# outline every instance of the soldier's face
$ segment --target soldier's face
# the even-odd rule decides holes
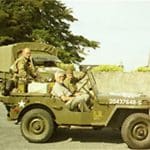
[[[63,75],[59,75],[61,76],[58,76],[55,78],[57,82],[62,83],[63,83],[63,82],[65,78],[65,76]]]
[[[68,79],[72,79],[73,78],[73,74],[72,73],[68,73],[67,76]]]
[[[59,76],[59,82],[62,83],[63,83],[63,82],[65,78],[62,74],[62,76]]]
[[[30,49],[27,48],[23,50],[23,56],[28,59],[31,57],[31,53]]]

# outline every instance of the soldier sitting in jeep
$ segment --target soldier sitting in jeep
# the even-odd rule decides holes
[[[55,79],[56,81],[53,87],[51,92],[53,96],[55,96],[61,98],[61,100],[65,102],[67,107],[69,107],[70,110],[79,109],[79,111],[84,112],[89,112],[90,110],[87,105],[86,102],[89,97],[89,95],[87,94],[81,94],[76,96],[71,93],[72,92],[68,90],[70,89],[67,89],[63,83],[65,78],[65,74],[62,72],[56,72],[55,75]]]

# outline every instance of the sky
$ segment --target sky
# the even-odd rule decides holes
[[[95,64],[99,65],[103,64],[124,65],[126,71],[134,70],[140,66],[147,66],[150,53],[150,0],[61,0],[65,5],[73,10],[73,16],[79,20],[71,25],[71,31],[75,34],[84,36],[90,40],[94,40],[100,42],[100,47],[95,50],[91,49],[90,50],[82,63],[83,64]]]

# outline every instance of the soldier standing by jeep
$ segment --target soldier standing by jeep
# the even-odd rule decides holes
[[[37,73],[36,75],[35,70],[31,56],[31,50],[28,48],[24,48],[22,51],[22,55],[18,58],[10,68],[10,69],[13,74],[13,79],[17,84],[20,91],[21,92],[26,92],[27,90],[27,84],[29,83],[30,77],[35,78],[37,77]]]

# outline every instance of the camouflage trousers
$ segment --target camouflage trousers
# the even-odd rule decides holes
[[[67,107],[69,107],[70,111],[71,110],[79,109],[79,111],[84,112],[89,112],[90,111],[86,103],[87,100],[88,102],[89,96],[88,94],[83,94],[85,93],[81,94],[77,96],[73,97],[74,98],[66,103]]]

